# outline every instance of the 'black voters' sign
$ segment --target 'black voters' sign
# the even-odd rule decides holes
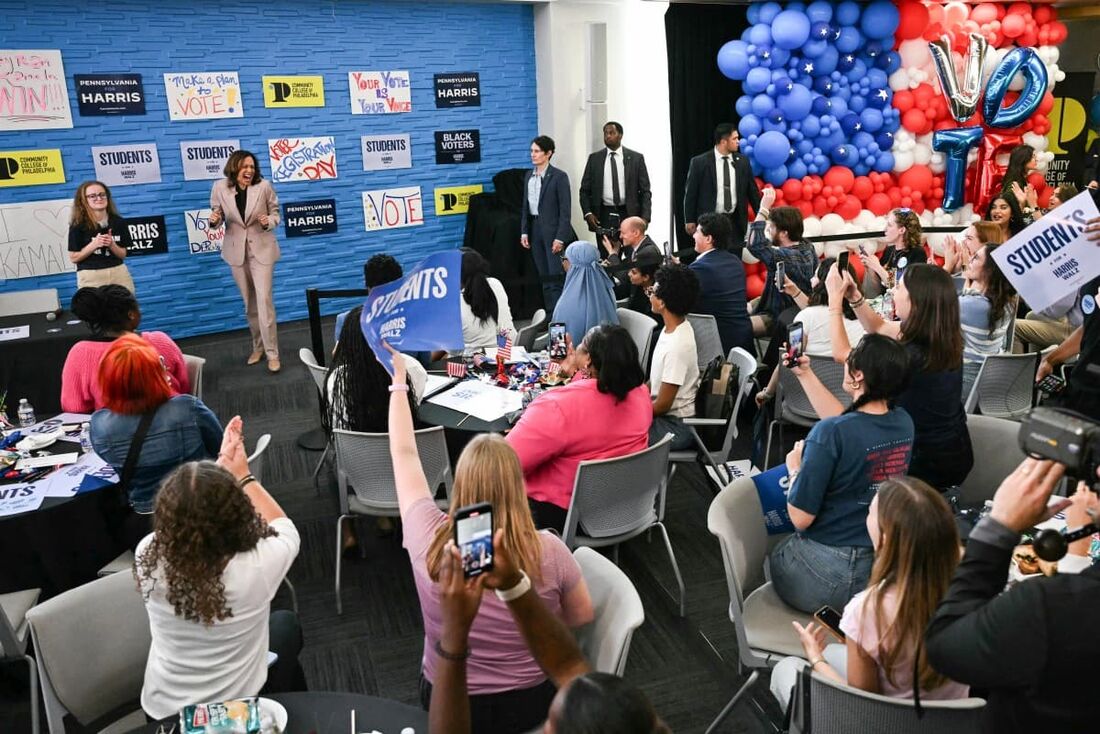
[[[284,220],[287,237],[298,237],[332,233],[337,232],[337,224],[335,199],[323,199],[283,204]]]
[[[435,103],[437,108],[480,106],[480,95],[479,74],[475,72],[467,72],[463,73],[434,74]]]
[[[480,162],[480,147],[479,130],[435,131],[436,164],[449,164],[472,163]]]

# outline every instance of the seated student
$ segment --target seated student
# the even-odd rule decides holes
[[[869,297],[876,297],[894,286],[900,274],[904,273],[907,267],[912,264],[927,262],[927,254],[922,243],[923,231],[918,217],[910,208],[899,208],[888,212],[885,218],[884,239],[886,246],[881,255],[876,256],[873,252],[861,253],[860,259],[865,268],[862,292]]]
[[[653,420],[649,433],[649,444],[655,444],[668,433],[673,433],[672,450],[686,449],[694,443],[691,433],[684,425],[681,419],[695,416],[695,400],[700,381],[698,358],[693,328],[686,318],[697,300],[699,289],[698,279],[690,269],[684,266],[663,266],[656,272],[654,285],[648,290],[652,311],[662,318],[664,324],[654,347],[650,371],[650,394],[653,400],[652,406]]]
[[[1001,229],[1003,238],[1007,241],[1024,229],[1032,222],[1030,214],[1024,213],[1013,195],[1002,193],[991,200],[986,213],[985,219],[994,223]]]
[[[591,329],[563,364],[563,372],[574,373],[570,384],[546,392],[531,403],[506,439],[515,450],[523,470],[529,504],[537,527],[563,532],[579,463],[587,460],[620,457],[645,449],[652,416],[652,409],[637,349],[629,333],[623,327],[604,324]]]
[[[461,296],[460,307],[465,354],[471,354],[480,350],[497,347],[497,336],[500,330],[508,330],[514,339],[515,331],[507,294],[500,281],[489,275],[490,269],[489,264],[481,254],[469,248],[462,248]]]
[[[631,266],[627,273],[631,287],[627,308],[650,317],[658,324],[662,323],[660,317],[653,313],[646,290],[653,285],[656,272],[664,262],[663,256],[658,253],[643,251],[631,262]]]
[[[786,710],[799,671],[806,666],[831,679],[861,690],[900,699],[911,699],[914,695],[914,667],[917,671],[921,700],[945,700],[967,698],[970,687],[947,679],[931,667],[920,641],[936,608],[945,595],[959,558],[959,538],[954,516],[949,504],[939,493],[920,480],[903,476],[886,480],[871,501],[865,526],[874,548],[874,563],[867,588],[854,596],[844,608],[840,626],[846,638],[845,644],[824,648],[825,629],[813,621],[804,628],[794,621],[807,657],[786,657],[772,670],[771,691]],[[920,649],[919,660],[914,661],[914,652]]]
[[[593,606],[579,566],[563,542],[553,533],[536,531],[526,500],[521,466],[513,448],[497,434],[477,435],[463,450],[456,465],[450,512],[441,512],[434,503],[416,448],[403,360],[395,358],[389,417],[390,448],[404,533],[404,544],[409,553],[423,617],[425,633],[420,701],[427,708],[438,668],[446,662],[449,651],[441,652],[442,609],[437,581],[446,545],[453,537],[454,510],[478,502],[490,502],[496,527],[502,528],[519,567],[524,570],[545,604],[569,626],[576,628],[593,620]],[[475,732],[525,733],[542,721],[554,696],[554,688],[531,657],[503,602],[493,598],[485,600],[472,624],[470,652],[470,700]]]
[[[777,263],[784,262],[785,279],[793,280],[801,291],[810,292],[810,282],[818,264],[818,257],[812,244],[803,238],[803,220],[800,211],[793,207],[770,208],[775,198],[774,188],[768,187],[763,190],[760,211],[755,221],[750,224],[747,245],[749,252],[766,266],[767,272],[762,295],[750,313],[754,335],[759,336],[771,333],[782,312],[794,305],[792,299],[778,288],[776,282]]]
[[[91,338],[77,342],[69,351],[62,372],[61,405],[63,412],[90,413],[104,406],[104,402],[97,379],[100,362],[113,341],[118,337],[127,334],[136,334],[141,320],[141,312],[134,294],[124,286],[112,285],[81,288],[73,295],[70,308],[74,314],[88,325],[93,334]],[[150,344],[164,360],[172,394],[188,393],[191,386],[182,353],[170,337],[160,331],[148,331],[138,335]]]
[[[216,417],[199,399],[189,395],[173,395],[160,356],[148,342],[134,334],[126,334],[111,343],[99,366],[98,382],[105,407],[95,411],[90,420],[90,438],[94,451],[122,477],[129,453],[134,450],[136,459],[129,476],[124,478],[131,512],[122,525],[123,540],[131,549],[151,531],[155,499],[162,479],[182,463],[216,458],[222,442],[222,428]],[[137,435],[146,415],[150,419],[140,440]]]
[[[598,262],[599,254],[595,245],[582,241],[575,241],[566,248],[563,257],[563,266],[566,270],[565,283],[560,297],[554,309],[550,322],[565,322],[567,334],[574,343],[579,343],[592,327],[602,324],[619,324],[613,289],[613,283]]]
[[[856,592],[866,586],[873,560],[872,543],[865,526],[869,505],[883,480],[906,473],[913,441],[913,423],[906,411],[893,405],[908,380],[909,360],[904,348],[892,339],[869,334],[849,354],[845,362],[844,390],[854,399],[852,405],[841,413],[840,404],[809,368],[809,358],[804,355],[793,369],[818,414],[825,417],[814,425],[804,442],[798,441],[786,460],[789,478],[788,511],[796,532],[778,544],[770,554],[771,578],[776,592],[788,605],[810,614],[826,604],[840,610]]]
[[[700,216],[693,237],[695,250],[699,255],[689,266],[699,279],[700,293],[695,309],[699,313],[714,316],[720,336],[724,356],[735,347],[740,347],[750,353],[754,353],[753,328],[749,318],[746,302],[744,266],[740,259],[728,251],[732,235],[729,216],[716,213],[708,213]]]
[[[965,402],[987,356],[1003,353],[1006,332],[1016,307],[1016,292],[992,257],[998,245],[984,245],[972,256],[963,272],[965,278],[964,289],[959,295],[959,304],[962,333],[964,342],[962,396]]]
[[[392,282],[403,277],[403,270],[399,262],[388,254],[380,253],[371,257],[364,265],[364,286],[369,290],[377,286]],[[334,337],[338,344],[345,321],[351,310],[336,314]]]
[[[270,611],[270,603],[299,551],[300,539],[295,525],[249,471],[242,435],[242,421],[238,415],[227,424],[218,462],[189,462],[167,477],[156,500],[155,531],[142,540],[135,553],[135,576],[145,601],[152,637],[141,696],[142,709],[154,720],[176,715],[185,705],[305,689],[304,675],[298,661],[303,639],[296,616],[288,610]],[[278,660],[268,668],[268,651],[276,652]]]
[[[942,267],[951,275],[961,274],[971,259],[984,244],[1000,244],[1004,242],[1003,232],[996,224],[986,221],[975,222],[964,229],[958,242],[952,235],[947,235],[944,240],[944,261]]]

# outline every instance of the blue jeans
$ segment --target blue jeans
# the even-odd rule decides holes
[[[771,580],[778,595],[789,605],[811,615],[826,604],[840,613],[852,597],[867,586],[873,562],[873,551],[872,547],[824,545],[796,532],[780,543],[770,554]]]
[[[682,419],[676,416],[663,415],[654,417],[649,432],[649,445],[651,446],[658,442],[668,433],[673,433],[670,450],[683,450],[696,447],[690,429],[682,423]]]
[[[970,393],[973,386],[983,363],[981,362],[964,362],[962,369],[962,400],[965,405]]]

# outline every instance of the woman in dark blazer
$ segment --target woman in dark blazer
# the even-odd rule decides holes
[[[223,260],[228,263],[243,299],[252,340],[252,351],[247,361],[249,365],[256,364],[266,355],[270,372],[280,371],[276,316],[273,301],[273,269],[280,256],[280,249],[274,233],[279,221],[279,203],[273,187],[262,178],[255,155],[245,150],[238,150],[231,154],[224,169],[226,178],[215,183],[211,191],[210,204],[212,211],[209,222],[212,229],[225,224],[225,232],[221,252]]]
[[[535,168],[525,175],[521,220],[521,246],[531,250],[539,276],[543,279],[542,286],[545,309],[552,313],[563,288],[564,272],[561,261],[564,243],[571,240],[572,232],[570,221],[571,211],[569,182],[567,174],[549,163],[555,149],[554,140],[541,134],[532,141],[530,150],[531,160]]]

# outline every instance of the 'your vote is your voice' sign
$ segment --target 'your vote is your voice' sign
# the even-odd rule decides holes
[[[1089,191],[1085,191],[1066,202],[1017,234],[993,252],[994,259],[1002,271],[1032,310],[1041,310],[1073,292],[1100,274],[1100,245],[1087,239],[1084,229],[1089,220],[1098,217],[1098,211]],[[1096,296],[1092,294],[1094,310]],[[1082,302],[1083,311],[1087,304]]]
[[[402,279],[373,288],[362,309],[360,324],[367,342],[391,375],[394,371],[391,355],[382,345],[383,340],[400,352],[439,350],[462,350],[463,342],[459,300],[460,296],[461,252],[449,251],[428,256]]]

